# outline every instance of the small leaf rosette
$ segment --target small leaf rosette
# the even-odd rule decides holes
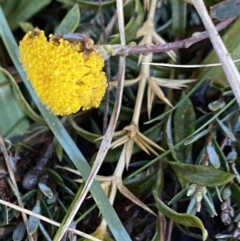
[[[19,46],[20,56],[20,60],[35,91],[42,102],[44,104],[56,115],[67,115],[72,113],[76,113],[79,109],[86,110],[94,107],[98,107],[105,93],[107,86],[107,80],[105,74],[102,70],[104,63],[104,58],[93,49],[90,53],[85,53],[83,43],[79,42],[71,42],[60,38],[56,39],[53,35],[49,35],[49,41],[45,36],[44,32],[36,28],[32,31],[29,31],[24,37]]]

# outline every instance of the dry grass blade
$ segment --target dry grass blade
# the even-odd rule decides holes
[[[127,87],[132,86],[138,83],[140,78],[140,76],[135,79],[125,80],[124,83],[124,87]],[[110,83],[110,87],[117,87],[117,81],[113,81],[111,82]]]
[[[116,140],[117,141],[112,142],[112,145],[111,143],[110,148],[114,148],[113,149],[119,146],[124,144],[129,138],[129,136],[130,135],[126,134],[125,135]]]
[[[144,142],[142,141],[141,140],[141,139],[134,138],[134,142],[144,151],[148,154],[150,154],[148,149]]]
[[[145,136],[140,132],[138,132],[138,136],[147,143],[152,146],[162,151],[166,151],[165,150],[150,139]]]
[[[121,179],[119,177],[117,180],[117,186],[119,191],[126,197],[134,203],[147,211],[155,216],[157,215],[147,206],[147,205],[142,202],[126,188],[122,183]]]
[[[160,155],[150,146],[152,145],[150,145],[144,140],[138,136],[138,138],[137,136],[138,140],[137,138],[138,142],[142,144],[148,151],[149,152],[150,152],[157,156]]]
[[[171,107],[172,107],[172,104],[170,102],[165,96],[163,92],[159,86],[153,81],[150,79],[148,79],[148,83],[155,95],[159,97],[158,98],[165,102],[167,104]]]
[[[182,80],[176,79],[167,79],[161,78],[151,77],[151,80],[155,82],[156,82],[157,85],[164,87],[175,89],[180,89],[186,87],[188,86],[185,84],[191,83],[197,81],[197,79],[180,79]]]

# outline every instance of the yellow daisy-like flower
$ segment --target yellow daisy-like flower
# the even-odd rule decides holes
[[[48,41],[43,32],[36,28],[33,32],[28,32],[20,43],[19,49],[20,53],[20,58],[28,77],[41,101],[56,115],[66,115],[77,112],[80,109],[86,110],[92,107],[98,107],[105,93],[107,86],[107,82],[105,74],[102,70],[104,63],[104,59],[96,51],[92,50],[88,54],[84,53],[84,47],[82,43],[78,42],[70,42],[60,38],[57,42],[51,34],[49,41]]]

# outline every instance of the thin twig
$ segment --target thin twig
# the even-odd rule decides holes
[[[18,188],[14,173],[13,172],[11,165],[10,160],[5,144],[3,137],[0,131],[0,144],[6,163],[6,164],[11,181],[15,189],[18,193],[18,194],[20,193]],[[19,207],[24,208],[21,197],[18,195],[16,196],[18,203]],[[25,213],[21,212],[24,223],[27,228],[27,223],[28,221],[27,217]],[[28,234],[28,239],[31,241],[33,241],[34,240],[31,234]]]
[[[147,54],[152,53],[167,52],[167,51],[179,49],[184,48],[188,48],[192,45],[200,41],[209,37],[209,35],[207,31],[196,33],[192,36],[192,37],[174,42],[165,44],[154,45],[148,46],[141,45],[133,46],[113,46],[113,47],[116,51],[116,53],[121,55],[140,54]],[[217,25],[216,24],[216,29],[219,31],[225,28],[230,24],[237,18],[235,17],[231,17],[233,18],[229,18],[222,22]]]
[[[223,42],[216,29],[212,22],[212,21],[202,0],[192,0],[193,3],[200,16],[205,27],[208,32],[209,36],[210,39],[214,48],[219,59],[222,64],[222,67],[224,71],[235,96],[239,106],[240,106],[240,76],[238,70],[231,57]]]

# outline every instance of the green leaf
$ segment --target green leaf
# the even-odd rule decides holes
[[[68,120],[71,125],[80,136],[93,143],[97,143],[96,142],[95,140],[100,137],[100,136],[93,133],[87,131],[82,128],[76,124],[76,123],[71,115],[69,117],[68,115]]]
[[[133,109],[123,106],[121,106],[119,117],[119,121],[124,121],[128,120],[127,121],[132,117],[133,113]],[[114,105],[114,101],[111,101],[110,99],[109,104],[109,109],[108,114],[111,115],[113,110]],[[100,109],[103,113],[105,106],[104,108],[104,103],[102,102],[99,108],[99,111]]]
[[[183,37],[185,34],[186,25],[187,11],[187,3],[186,1],[178,0],[171,0],[172,14],[172,30],[175,37],[175,38],[179,39]]]
[[[195,215],[196,213],[196,198],[193,196],[192,196],[189,203],[188,207],[186,211],[187,214]]]
[[[136,195],[136,194],[140,194],[142,193],[146,190],[152,188],[153,185],[156,179],[156,173],[152,168],[150,172],[150,170],[147,170],[147,171],[135,176],[134,178],[126,180],[123,182],[124,186],[125,186]]]
[[[21,221],[14,230],[12,237],[14,241],[21,241],[24,237],[26,232],[26,228],[24,223],[25,222]]]
[[[0,4],[0,6],[1,6],[6,17],[8,18],[8,16],[13,10],[17,5],[19,2],[19,0],[10,0],[12,1],[7,0],[3,0]]]
[[[215,137],[213,138],[212,139],[212,140],[215,150],[217,153],[220,159],[222,164],[223,164],[224,168],[225,171],[229,172],[230,168],[229,169],[229,164],[225,155],[222,149],[219,145]]]
[[[192,136],[184,142],[184,145],[188,145],[195,142],[204,136],[209,133],[209,129],[206,129]]]
[[[15,98],[16,99],[18,104],[27,116],[33,120],[37,123],[44,125],[46,125],[46,121],[34,111],[25,99],[20,90],[17,84],[14,79],[10,74],[10,73],[5,70],[0,68],[0,71],[4,72],[8,77],[12,86],[13,93]],[[8,103],[6,106],[12,111],[10,112],[18,111],[13,109],[13,106],[11,107],[9,102],[11,102],[10,99],[7,99]]]
[[[167,217],[177,223],[188,227],[195,227],[201,229],[202,233],[202,240],[206,240],[208,235],[208,233],[203,224],[201,220],[197,217],[189,214],[179,213],[171,209],[160,200],[158,196],[158,194],[155,189],[153,192],[153,194],[156,205],[159,211],[165,215]]]
[[[29,31],[33,31],[34,30],[34,26],[29,22],[19,22],[19,25],[22,30],[26,33]]]
[[[31,17],[36,13],[46,6],[51,3],[51,0],[40,0],[42,1],[36,0],[30,0],[32,1],[26,0],[20,0],[22,1],[18,1],[18,5],[11,11],[7,17],[9,25],[12,30],[16,29],[19,25],[19,22],[23,22],[27,20]]]
[[[233,183],[231,185],[232,196],[231,194],[231,200],[235,203],[240,204],[240,188],[237,184]]]
[[[27,230],[29,234],[33,234],[37,229],[40,222],[40,219],[34,216],[30,216],[27,223]],[[37,214],[41,214],[41,209],[39,205],[38,205],[34,206],[34,207],[32,211],[33,212]]]
[[[217,213],[215,209],[213,201],[209,199],[207,195],[204,193],[203,194],[203,198],[204,204],[206,208],[206,209],[212,218],[215,216],[217,216]]]
[[[217,4],[210,8],[210,14],[212,18],[215,18],[221,21],[227,18],[232,17],[239,15],[240,15],[239,1],[237,0],[226,0]]]
[[[93,2],[95,1],[87,1],[81,0],[77,0],[77,2],[78,2],[80,6],[87,6],[88,8],[98,10],[99,8],[99,2],[97,1]],[[102,9],[106,9],[114,6],[116,2],[115,0],[108,0],[110,1],[106,1],[102,2]]]
[[[1,212],[1,218],[2,216],[3,220],[1,220],[1,224],[9,224],[9,213],[8,209],[9,210],[7,206],[3,205],[0,205],[0,210],[1,210],[0,214]],[[1,199],[3,199],[2,195],[0,195]]]
[[[46,201],[47,200],[43,199],[41,201],[41,214],[53,220],[55,216],[53,215],[57,212],[52,210],[51,210],[47,204],[46,205]],[[54,227],[50,224],[49,223],[48,229],[51,225],[51,229]]]
[[[0,124],[0,128],[2,133],[5,138],[8,137],[16,135],[20,135],[24,134],[29,127],[29,124],[27,119],[20,107],[19,107],[17,102],[14,96],[10,85],[3,83],[7,83],[6,81],[6,77],[1,72],[5,72],[5,70],[0,67],[0,99],[0,107],[1,113]]]
[[[9,27],[4,16],[4,15],[2,10],[0,6],[0,35],[7,50],[15,66],[25,85],[29,91],[33,99],[54,135],[62,146],[69,157],[78,170],[82,175],[83,179],[86,181],[90,173],[91,169],[89,165],[84,157],[76,145],[71,138],[59,119],[47,110],[45,106],[42,105],[40,100],[36,95],[31,85],[27,80],[26,75],[23,70],[18,58],[19,54],[18,51],[18,47]],[[118,216],[109,201],[106,195],[98,181],[94,181],[90,189],[91,192],[98,206],[112,233],[116,240],[132,241],[129,236],[122,224]],[[81,192],[78,192],[75,197],[76,197],[72,202],[76,202],[76,200],[79,196]],[[65,219],[63,219],[64,224]]]
[[[236,139],[232,131],[221,121],[217,118],[216,119],[216,120],[218,124],[226,135],[233,141],[234,141],[235,143]]]
[[[57,27],[55,31],[55,35],[65,34],[69,33],[73,33],[75,31],[78,26],[80,22],[80,13],[79,9],[78,4],[75,4],[72,8],[66,15],[58,27]]]
[[[59,161],[62,162],[63,154],[63,149],[61,145],[59,143],[56,148],[56,154],[58,158]]]
[[[175,112],[173,122],[174,120],[174,131],[175,143],[177,143],[181,141],[194,132],[195,128],[195,114],[193,106],[189,98],[185,98],[178,107]],[[186,146],[181,146],[177,148],[176,148],[175,152],[178,160],[183,163],[191,163],[192,161],[191,157],[192,153],[192,144],[190,144]],[[183,94],[181,98],[182,99],[186,96]]]
[[[35,195],[36,195],[37,191],[38,190],[34,189],[24,194],[21,198],[23,202],[26,202],[30,200],[33,200]]]
[[[39,182],[38,185],[39,189],[41,190],[43,194],[49,198],[52,198],[53,197],[53,193],[51,189],[44,183]]]
[[[132,18],[130,20],[127,24],[125,28],[125,37],[126,43],[128,43],[133,40],[136,36],[137,32],[142,25],[144,18],[144,10],[139,0],[135,0],[135,8],[133,12]],[[117,37],[116,37],[110,41],[110,44],[115,44],[120,43],[120,36],[118,33]]]
[[[187,194],[189,188],[186,188],[182,190],[171,199],[168,203],[168,205],[172,205],[172,204],[177,202],[177,201],[183,197],[185,197]]]
[[[43,235],[46,240],[47,241],[52,241],[52,239],[43,225],[40,223],[39,225],[39,229],[40,229]]]
[[[165,131],[166,137],[166,142],[169,149],[172,149],[174,145],[174,143],[172,135],[172,129],[173,131],[172,124],[172,113],[170,113],[167,120],[166,125]],[[180,162],[179,161],[177,157],[175,149],[171,151],[172,156],[173,158],[176,162]]]
[[[167,162],[172,168],[177,176],[181,176],[184,179],[189,182],[198,184],[202,186],[214,187],[217,186],[224,185],[230,182],[235,176],[235,175],[223,171],[210,166],[195,165],[189,164],[185,164],[167,161]]]
[[[44,168],[44,173],[51,177],[57,184],[62,185],[64,184],[64,182],[62,178],[60,176],[55,170],[48,168]]]
[[[214,147],[211,145],[207,145],[207,148],[206,148],[209,160],[209,161],[213,167],[218,169],[220,166],[221,165],[220,160],[216,152]]]

